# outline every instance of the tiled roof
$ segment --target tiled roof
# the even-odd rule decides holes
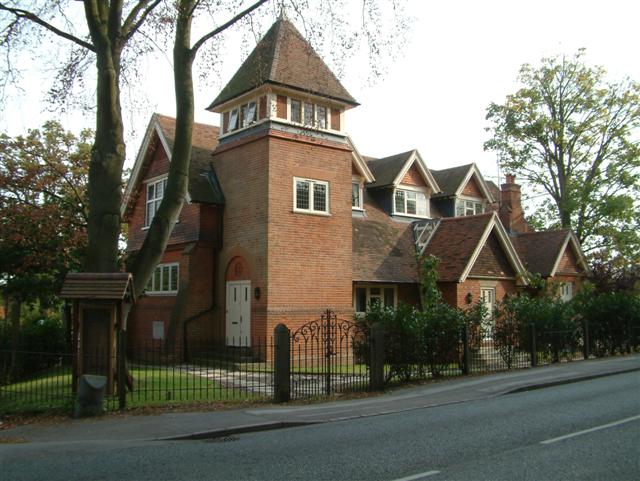
[[[197,202],[219,204],[224,202],[221,190],[215,183],[217,179],[211,171],[212,153],[218,143],[219,127],[201,123],[193,123],[192,154],[190,165],[188,190],[192,201]],[[171,150],[175,136],[175,119],[164,115],[154,114]]]
[[[365,157],[368,166],[372,172],[376,181],[368,185],[368,187],[379,187],[391,185],[410,157],[413,154],[414,150],[413,150],[383,158],[375,159],[369,157]]]
[[[64,299],[89,299],[112,300],[124,300],[126,297],[133,300],[133,283],[131,273],[85,273],[69,272],[66,277],[61,292],[60,297]]]
[[[424,251],[424,255],[434,255],[440,259],[438,266],[438,280],[446,282],[457,282],[461,277],[481,238],[493,216],[493,213],[487,213],[471,216],[442,218],[436,230],[432,236]]]
[[[264,84],[271,84],[289,87],[302,91],[338,100],[351,105],[359,105],[357,103],[314,50],[288,19],[281,18],[273,24],[232,78],[208,108],[210,110],[227,101],[239,96]]]
[[[412,283],[418,283],[418,272],[412,228],[410,223],[397,221],[391,218],[365,193],[365,206],[366,218],[353,218],[352,224],[353,234],[352,238],[353,248],[353,281]]]
[[[439,170],[434,170],[430,169],[431,173],[436,180],[441,189],[440,193],[433,195],[433,197],[446,197],[454,195],[464,180],[470,168],[472,168],[473,164],[467,164],[447,169]]]
[[[553,271],[554,265],[567,238],[570,233],[570,230],[555,230],[549,231],[522,233],[511,238],[519,255],[528,271],[532,273],[537,273],[544,277],[549,277]]]

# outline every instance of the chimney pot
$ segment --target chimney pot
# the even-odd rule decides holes
[[[506,174],[506,178],[505,183],[508,184],[515,184],[515,177],[517,177],[513,174]]]

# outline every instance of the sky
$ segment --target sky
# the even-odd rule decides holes
[[[452,1],[408,0],[405,12],[414,19],[406,33],[406,46],[386,68],[387,72],[372,85],[367,80],[366,62],[359,58],[349,60],[342,83],[361,105],[347,112],[346,129],[362,155],[382,157],[416,148],[431,169],[440,169],[471,162],[477,163],[486,178],[496,181],[498,173],[495,154],[483,151],[483,144],[488,139],[486,109],[491,102],[502,103],[506,96],[518,90],[517,75],[522,63],[537,64],[542,57],[560,54],[572,55],[580,48],[586,48],[585,62],[605,66],[612,81],[627,76],[640,82],[639,40],[637,22],[640,17],[640,2],[615,0],[604,1],[545,0],[527,1]],[[143,69],[139,80],[147,85],[148,102],[137,109],[125,108],[124,116],[127,127],[127,166],[132,165],[148,120],[154,111],[169,115],[175,115],[172,79],[169,62],[165,54],[161,54]],[[0,113],[0,131],[16,136],[40,125],[48,119],[57,118],[71,131],[93,125],[93,120],[76,112],[54,113],[43,110],[40,94],[42,82],[35,75],[24,79],[23,88],[26,93]],[[204,110],[240,65],[246,53],[233,43],[226,45],[219,77],[204,88],[196,81],[196,121],[218,125],[218,115]]]

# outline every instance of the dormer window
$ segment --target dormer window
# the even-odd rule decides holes
[[[478,200],[456,199],[456,215],[457,217],[473,215],[480,214],[484,212],[484,204],[482,201]]]
[[[423,192],[414,191],[412,190],[396,189],[394,197],[394,214],[422,217],[428,217],[428,204],[426,196]]]

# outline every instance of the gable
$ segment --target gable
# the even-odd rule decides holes
[[[561,257],[556,271],[556,275],[563,274],[577,274],[582,272],[582,269],[579,268],[577,259],[572,249],[570,243],[565,248],[565,250]]]
[[[467,183],[464,187],[461,193],[462,195],[472,197],[481,198],[485,197],[480,189],[476,180],[475,175],[469,179]]]
[[[506,254],[495,233],[496,232],[492,232],[486,242],[470,271],[469,277],[514,277],[515,273],[508,259]]]
[[[410,168],[406,173],[400,183],[403,184],[421,187],[428,187],[424,180],[422,175],[416,165],[415,160],[413,164]]]

